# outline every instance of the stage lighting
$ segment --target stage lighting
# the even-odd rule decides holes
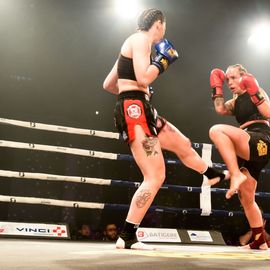
[[[251,46],[252,45],[259,50],[263,51],[268,50],[270,50],[270,24],[264,23],[262,23],[257,25],[253,28],[252,33],[248,40],[248,42]]]
[[[115,0],[115,9],[117,13],[120,17],[128,19],[132,19],[136,17],[138,14],[139,8],[138,1],[134,0]]]

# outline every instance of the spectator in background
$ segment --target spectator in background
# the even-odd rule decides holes
[[[113,223],[107,223],[109,224],[105,225],[103,232],[103,239],[101,240],[108,241],[116,241],[118,237],[118,233],[117,226]]]
[[[85,224],[82,224],[78,231],[77,230],[76,239],[79,240],[91,240],[92,238],[92,231],[89,225]]]

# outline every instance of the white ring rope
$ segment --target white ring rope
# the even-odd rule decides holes
[[[44,198],[28,197],[12,196],[0,195],[0,201],[3,202],[19,203],[34,204],[51,205],[55,206],[70,207],[83,208],[100,209],[104,209],[105,204],[103,203],[84,202],[78,201],[67,201],[59,200]]]
[[[0,140],[0,147],[5,147],[45,151],[78,155],[96,158],[101,158],[115,160],[131,160],[128,155],[117,154],[113,153],[108,153],[90,150],[48,145]],[[0,201],[3,202],[15,203],[38,204],[52,206],[56,206],[80,208],[101,209],[107,208],[114,209],[128,209],[128,205],[121,205],[91,202],[73,201],[68,201],[45,198],[27,197],[4,195],[0,195]],[[62,181],[82,183],[110,186],[108,185],[117,185],[121,184],[126,185],[125,181],[108,179],[94,178],[75,176],[68,176],[51,174],[13,171],[0,170],[0,177],[9,177],[39,180]],[[10,125],[34,129],[66,133],[93,136],[114,139],[120,139],[120,135],[118,133],[69,127],[22,121],[3,118],[0,118],[0,123]],[[216,212],[225,212],[222,210],[211,210],[211,194],[207,194],[207,196],[201,196],[200,205],[202,209],[184,209],[183,211],[197,212],[199,211],[201,215],[209,215]],[[194,147],[198,148],[203,145],[203,158],[208,164],[212,163],[211,158],[212,146],[208,144],[202,144],[194,143]],[[193,188],[191,187],[189,191],[188,187],[177,186],[177,191],[187,191],[191,192]],[[176,160],[168,160],[168,164],[177,164]],[[130,186],[138,187],[141,182],[135,182]],[[176,186],[169,186],[164,185],[164,189],[171,188],[176,188]],[[204,182],[201,187],[201,195],[204,193],[203,187],[205,187]],[[179,211],[182,209],[166,209],[170,211]],[[211,192],[210,187],[206,187],[208,193]],[[268,194],[256,193],[256,195],[270,195]],[[218,191],[218,189],[213,189],[213,191]]]
[[[128,186],[138,187],[140,184],[140,182],[132,182],[132,184],[128,182],[120,180],[105,179],[73,176],[67,176],[50,174],[38,173],[24,172],[14,171],[0,170],[0,177],[9,177],[29,179],[38,180],[61,181],[73,182],[90,184],[103,185],[110,186],[108,185],[114,184],[121,185],[129,183]],[[113,209],[126,209],[129,205],[125,205],[91,202],[71,201],[57,200],[49,198],[24,197],[20,196],[0,195],[0,202],[16,203],[37,204],[52,206],[70,207],[77,208],[100,209],[108,208]],[[180,186],[168,185],[164,185],[165,189],[171,188],[173,190],[180,191],[193,192],[191,191],[198,192],[198,188]],[[213,210],[207,215],[213,214],[216,212],[225,212],[222,210]],[[222,189],[212,189],[216,192],[220,191],[224,193]],[[189,209],[189,210],[197,213],[199,209]],[[265,195],[269,198],[269,194],[262,194],[256,193],[257,196],[261,195]],[[203,209],[201,209],[199,214],[203,215]],[[182,209],[174,209],[174,211],[179,211]],[[164,211],[167,209],[163,208],[160,210]],[[152,206],[155,208],[158,206]],[[154,210],[157,211],[158,209]]]
[[[34,129],[44,130],[58,132],[74,134],[83,135],[94,136],[113,139],[119,139],[120,137],[119,133],[110,132],[104,131],[92,130],[77,128],[62,126],[61,126],[31,122],[15,120],[3,118],[0,118],[0,123],[5,124],[12,125],[29,128]]]
[[[39,144],[1,140],[0,141],[0,147],[7,147],[12,148],[44,151],[78,155],[97,158],[101,158],[114,160],[118,160],[121,154],[109,153],[102,152],[84,149]],[[32,122],[15,120],[12,119],[0,118],[0,123],[33,129],[67,133],[74,134],[94,136],[115,139],[119,139],[121,136],[117,133],[93,130],[82,129],[63,126],[51,125]],[[87,177],[69,176],[57,175],[40,173],[20,172],[0,170],[0,176],[30,179],[47,180],[64,181],[93,184],[106,185],[111,185],[112,180],[108,179],[89,178]],[[73,207],[75,202],[54,200],[50,199],[27,197],[17,197],[0,195],[0,201],[28,203],[39,204],[47,204],[51,205]],[[89,203],[83,202],[83,207],[81,202],[79,207],[93,208],[93,203]],[[137,186],[141,185],[138,181]]]
[[[50,174],[40,173],[24,172],[14,171],[4,170],[0,170],[0,177],[20,178],[27,179],[41,180],[56,181],[74,182],[79,183],[83,183],[99,185],[111,185],[112,180],[111,179],[93,178],[85,177],[73,176],[69,176]]]
[[[35,150],[44,151],[54,152],[70,154],[85,156],[91,157],[108,159],[117,160],[117,154],[113,153],[109,153],[97,151],[82,149],[66,147],[58,146],[44,145],[40,144],[28,143],[16,142],[12,141],[0,140],[0,147],[18,148],[23,149]]]

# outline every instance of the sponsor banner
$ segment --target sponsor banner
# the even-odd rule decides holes
[[[0,220],[0,237],[1,235],[10,236],[29,236],[34,237],[65,238],[69,238],[68,230],[66,225],[52,224],[29,223],[11,222],[1,222]]]
[[[138,240],[144,242],[181,242],[180,236],[179,235],[176,229],[156,228],[138,228],[136,232]]]
[[[189,237],[191,241],[202,242],[213,242],[213,240],[211,236],[209,231],[197,231],[189,230],[187,231],[189,236]]]

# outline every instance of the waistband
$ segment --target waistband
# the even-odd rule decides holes
[[[270,127],[267,124],[263,123],[255,123],[251,124],[245,128],[243,129],[246,131],[251,131],[255,129],[257,129],[264,130],[269,132],[270,131]]]
[[[149,94],[147,94],[142,91],[139,91],[135,90],[133,91],[125,91],[121,93],[118,95],[118,99],[124,99],[128,98],[133,99],[141,99],[143,100],[150,101],[150,97],[147,95]]]

